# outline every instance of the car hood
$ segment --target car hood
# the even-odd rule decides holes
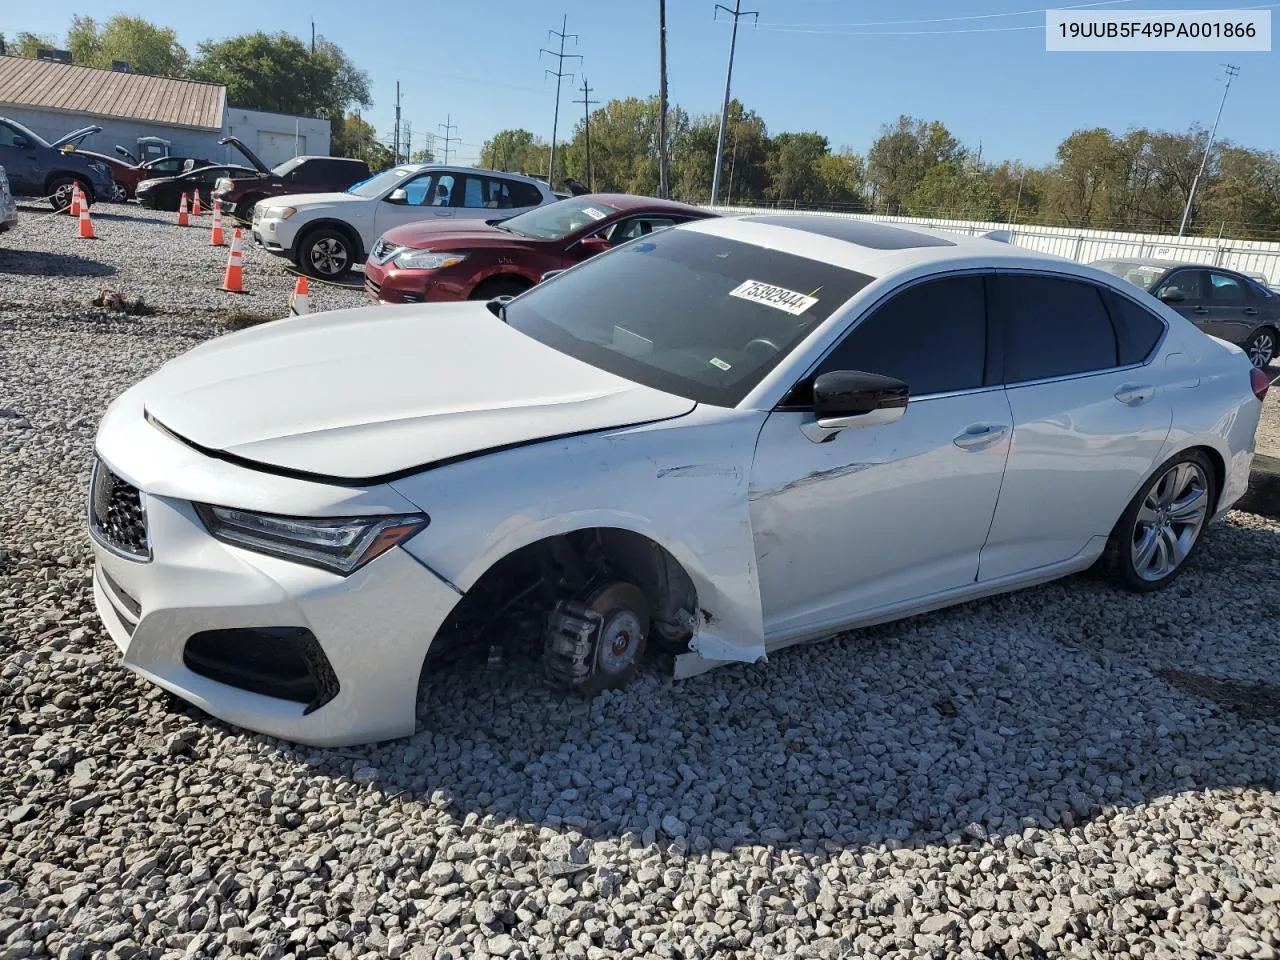
[[[442,250],[460,247],[519,247],[543,244],[549,242],[525,238],[489,225],[483,220],[446,223],[431,221],[408,224],[390,229],[384,235],[384,239],[395,246],[429,250]]]
[[[678,417],[693,410],[695,402],[631,382],[556,351],[507,326],[478,301],[461,303],[366,308],[281,320],[209,341],[167,364],[136,387],[151,421],[195,446],[292,473],[367,482],[442,461],[539,440]]]
[[[99,132],[103,129],[102,126],[92,125],[71,131],[60,138],[51,142],[50,147],[56,149],[69,144],[79,143],[89,136]]]
[[[351,202],[360,203],[368,203],[370,199],[343,192],[285,194],[272,197],[272,206],[291,206],[301,210],[334,204]]]

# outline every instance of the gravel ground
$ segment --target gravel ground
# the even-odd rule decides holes
[[[120,239],[80,248],[66,220],[36,222],[4,237],[0,255],[0,895],[0,960],[34,957],[630,958],[891,957],[1276,957],[1280,939],[1280,705],[1275,612],[1280,601],[1280,526],[1238,513],[1211,531],[1196,565],[1170,590],[1152,597],[1124,595],[1087,576],[790,651],[763,667],[731,667],[676,684],[650,669],[629,689],[586,704],[532,686],[521,663],[440,672],[426,685],[418,736],[376,747],[315,751],[226,727],[125,672],[92,611],[83,504],[94,426],[108,400],[167,359],[212,334],[238,302],[212,291],[216,264],[194,233],[150,224],[151,216],[103,214],[99,229]],[[112,262],[110,280],[170,311],[150,318],[105,318],[82,305],[102,281],[90,256]],[[249,286],[280,313],[289,280],[250,251]]]

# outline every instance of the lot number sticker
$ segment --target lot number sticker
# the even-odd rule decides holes
[[[757,280],[748,279],[730,292],[732,296],[769,306],[795,316],[802,314],[814,304],[818,302],[818,298]]]
[[[605,218],[605,213],[593,207],[587,207],[582,210],[583,212],[594,220],[598,221]]]

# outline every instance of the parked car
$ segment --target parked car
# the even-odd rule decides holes
[[[0,232],[4,232],[17,224],[17,211],[15,202],[4,167],[0,166]]]
[[[554,683],[587,694],[626,684],[650,645],[671,645],[677,677],[726,661],[756,662],[788,645],[1054,579],[1101,563],[1118,584],[1141,593],[1170,585],[1195,557],[1206,527],[1246,492],[1266,380],[1237,347],[1203,335],[1171,309],[1104,271],[984,239],[816,215],[707,218],[635,239],[533,287],[514,299],[351,310],[279,321],[215,339],[172,361],[112,402],[99,426],[89,502],[96,606],[127,667],[228,722],[303,743],[332,746],[411,734],[420,679],[440,650],[487,649],[500,637],[533,646]]]
[[[72,189],[77,182],[91,205],[98,197],[109,198],[113,190],[109,167],[99,160],[81,155],[73,150],[68,151],[60,148],[72,145],[101,130],[100,125],[77,129],[50,143],[15,120],[0,117],[0,164],[7,170],[11,189],[17,196],[49,197],[51,205],[58,210],[70,205]]]
[[[1269,291],[1273,292],[1277,289],[1276,285],[1271,283],[1267,275],[1260,271],[1239,271],[1246,276],[1255,281],[1264,288]]]
[[[194,198],[194,193],[198,189],[205,204],[211,203],[214,184],[220,179],[235,175],[241,172],[252,172],[249,168],[232,165],[213,165],[197,168],[193,167],[185,172],[176,176],[143,180],[136,188],[136,197],[140,205],[156,210],[175,211],[179,209],[182,194],[186,192],[190,203]]]
[[[288,258],[313,277],[331,280],[342,276],[364,259],[377,238],[393,227],[424,220],[447,219],[452,221],[508,218],[556,199],[548,186],[532,178],[475,168],[420,164],[399,166],[382,172],[344,192],[282,195],[255,207],[252,228],[253,239],[270,252]]]
[[[187,170],[211,165],[211,161],[179,156],[168,156],[153,159],[138,165],[123,158],[128,153],[120,147],[116,147],[122,155],[114,156],[88,151],[76,151],[82,155],[101,161],[108,166],[113,182],[111,199],[120,202],[135,198],[138,185],[144,180],[176,176]]]
[[[1149,258],[1097,260],[1093,266],[1125,279],[1166,303],[1206,333],[1243,347],[1254,366],[1266,369],[1275,357],[1280,336],[1280,298],[1265,285],[1237,271],[1186,262]]]
[[[281,195],[345,191],[352,186],[368,179],[372,173],[364,160],[325,156],[300,156],[289,159],[270,169],[236,137],[227,137],[218,142],[236,147],[254,165],[255,173],[220,180],[215,186],[214,197],[221,201],[223,208],[246,222],[251,221],[256,204],[264,199]]]
[[[486,299],[495,296],[517,294],[535,284],[549,271],[561,270],[630,239],[683,222],[713,216],[710,212],[686,204],[620,194],[595,194],[563,200],[536,208],[505,221],[425,221],[391,229],[376,242],[364,267],[365,288],[370,298],[386,303],[412,303],[441,300]]]

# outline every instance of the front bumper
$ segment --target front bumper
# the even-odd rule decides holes
[[[254,242],[270,252],[283,256],[291,256],[294,242],[298,232],[298,227],[289,221],[258,216],[256,211],[252,222],[251,231]],[[261,210],[261,204],[257,210]]]
[[[144,422],[141,427],[153,434],[138,448],[138,428],[100,433],[99,452],[105,466],[140,490],[152,559],[140,561],[120,555],[98,534],[90,535],[95,559],[94,596],[99,615],[130,669],[226,722],[285,739],[317,746],[356,744],[410,735],[414,730],[418,681],[429,644],[459,598],[456,590],[398,547],[347,577],[226,545],[210,536],[187,498],[172,495],[192,471],[192,458],[203,460],[232,500],[241,500],[236,491],[263,481],[279,495],[283,484],[297,484],[300,504],[314,498],[316,484],[274,477],[263,479],[254,471],[203,458]],[[319,706],[258,692],[210,677],[187,647],[193,635],[213,631],[257,630],[313,635],[332,688]],[[156,463],[167,464],[167,482],[152,484],[128,469],[132,465],[154,473]],[[192,485],[191,499],[210,500],[207,478]],[[276,506],[276,512],[298,512],[287,498]]]
[[[371,258],[364,264],[365,292],[368,300],[386,304],[405,304],[431,302],[460,301],[467,299],[472,286],[461,278],[452,278],[446,275],[448,271],[432,271],[417,269],[399,269],[389,264],[377,264]]]

